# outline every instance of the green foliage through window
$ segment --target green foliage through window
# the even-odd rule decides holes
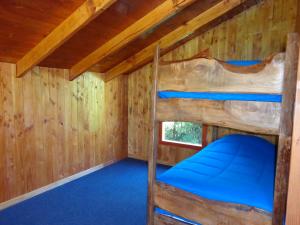
[[[163,141],[180,142],[178,143],[197,145],[201,145],[202,141],[202,125],[197,123],[187,122],[163,122],[162,130],[162,137]]]

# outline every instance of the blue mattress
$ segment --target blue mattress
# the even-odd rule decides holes
[[[263,139],[255,136],[245,135],[228,135],[210,144],[201,151],[193,156],[179,163],[175,166],[165,172],[156,179],[159,181],[168,184],[183,190],[208,199],[226,202],[241,204],[255,207],[272,213],[273,208],[274,176],[275,178],[275,146]]]
[[[243,61],[239,60],[230,60],[226,61],[226,63],[237,66],[251,66],[256,65],[262,63],[262,61],[260,60],[247,60]]]
[[[240,93],[234,93],[202,92],[188,92],[168,91],[159,91],[158,94],[159,98],[181,98],[196,99],[217,100],[223,100],[249,101],[270,102],[281,102],[282,100],[282,95],[278,94],[262,94]]]

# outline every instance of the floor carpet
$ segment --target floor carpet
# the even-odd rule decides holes
[[[6,209],[0,212],[0,225],[146,225],[146,206],[147,184],[147,164],[141,161],[130,159],[126,159],[93,173],[52,190]],[[161,173],[168,168],[160,165],[157,172]]]

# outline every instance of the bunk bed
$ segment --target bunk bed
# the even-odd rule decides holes
[[[171,62],[162,62],[159,58],[159,47],[157,48],[154,61],[153,85],[152,96],[153,101],[152,114],[152,128],[151,147],[149,152],[148,197],[148,225],[185,224],[196,224],[209,225],[228,224],[232,225],[247,224],[261,225],[270,224],[282,224],[284,220],[285,208],[293,117],[299,47],[299,34],[289,34],[285,53],[280,53],[264,61],[225,62],[210,58],[194,58],[187,60]],[[189,158],[182,161],[156,178],[157,149],[158,143],[157,139],[159,123],[163,121],[183,121],[200,122],[210,125],[232,128],[252,133],[278,135],[278,142],[276,146],[257,136],[236,134],[226,136],[210,144],[201,151]]]

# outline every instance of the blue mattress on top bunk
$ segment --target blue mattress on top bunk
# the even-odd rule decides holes
[[[196,99],[217,100],[226,101],[224,100],[249,101],[270,102],[281,102],[282,100],[282,95],[278,94],[267,94],[245,93],[231,93],[209,92],[189,92],[167,91],[159,91],[158,94],[159,98],[181,98]]]
[[[230,64],[236,66],[242,66],[244,67],[256,65],[262,63],[262,61],[260,60],[243,60],[245,61],[241,60],[229,60],[225,62],[228,64]]]
[[[263,139],[255,136],[245,135],[228,135],[210,144],[201,151],[193,156],[179,163],[159,176],[157,180],[202,197],[213,200],[241,204],[259,208],[268,212],[272,212],[273,208],[274,176],[275,178],[275,146]]]

